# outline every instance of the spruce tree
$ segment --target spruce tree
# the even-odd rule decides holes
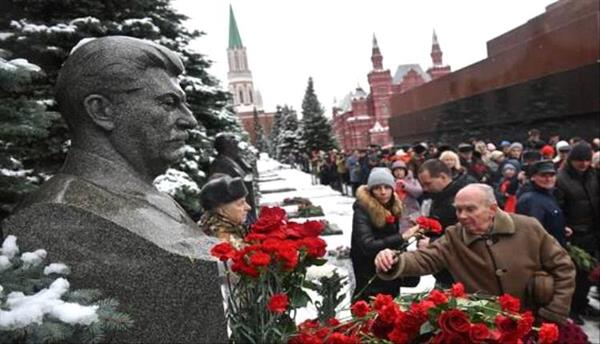
[[[337,146],[334,138],[330,122],[324,115],[324,111],[315,93],[313,83],[312,77],[309,77],[308,83],[302,104],[302,132],[305,148],[307,153],[315,149],[327,151],[336,147]]]
[[[0,158],[0,168],[7,169],[29,171],[26,175],[22,173],[11,177],[20,179],[18,190],[9,190],[4,182],[0,181],[0,194],[12,196],[0,199],[4,213],[0,213],[0,220],[11,212],[16,200],[59,169],[69,146],[67,127],[61,117],[56,115],[57,108],[52,91],[60,67],[74,46],[83,38],[116,35],[124,35],[151,40],[167,47],[179,53],[186,67],[186,73],[180,80],[191,108],[201,126],[190,135],[189,146],[186,161],[175,167],[185,172],[199,185],[204,182],[204,173],[208,167],[210,156],[215,154],[212,145],[212,138],[217,132],[226,131],[239,133],[241,138],[247,140],[247,136],[228,103],[230,95],[220,87],[217,80],[205,71],[211,64],[202,54],[192,51],[188,46],[191,40],[200,37],[202,33],[185,29],[182,24],[186,17],[175,12],[170,5],[170,0],[138,0],[126,1],[108,0],[104,1],[82,0],[75,2],[68,0],[4,0],[0,17],[0,55],[5,61],[22,58],[42,68],[26,87],[2,86],[0,115],[4,118],[10,118],[10,129],[2,128],[0,139],[3,154]],[[17,130],[19,121],[24,122],[31,121],[28,129],[35,134]],[[186,206],[192,203],[179,199]],[[198,210],[186,208],[190,213]]]
[[[278,138],[282,124],[283,115],[282,110],[283,112],[283,107],[277,104],[276,108],[276,112],[275,112],[271,130],[269,137],[270,146],[269,155],[274,158],[276,157],[277,153]]]
[[[296,112],[293,108],[286,106],[283,109],[282,123],[280,133],[277,142],[277,159],[281,161],[285,161],[291,153],[295,156],[297,156],[299,152],[299,132],[298,130],[299,124]]]
[[[256,108],[254,108],[253,115],[254,126],[255,136],[255,145],[256,149],[260,152],[269,152],[269,144],[265,135],[264,130],[259,120],[258,112]]]

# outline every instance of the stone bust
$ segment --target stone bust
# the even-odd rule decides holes
[[[154,188],[152,181],[182,156],[188,129],[194,128],[197,123],[186,103],[185,95],[176,78],[185,71],[182,62],[174,52],[151,42],[124,36],[112,36],[92,40],[77,47],[62,66],[56,85],[56,94],[61,113],[70,128],[71,146],[62,170],[50,179],[3,224],[5,232],[15,234],[25,249],[46,248],[51,260],[69,264],[72,269],[71,283],[77,288],[97,288],[121,301],[125,311],[132,315],[136,327],[117,341],[182,342],[218,342],[226,339],[223,311],[216,264],[205,256],[214,241],[204,234],[172,198]]]

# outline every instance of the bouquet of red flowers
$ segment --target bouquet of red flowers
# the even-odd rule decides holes
[[[441,234],[443,230],[442,226],[439,221],[435,220],[435,219],[422,216],[419,216],[415,221],[418,226],[426,232],[422,234],[430,234],[439,235]]]
[[[226,242],[215,245],[210,253],[223,262],[228,273],[227,288],[229,293],[227,315],[232,333],[231,338],[233,342],[254,342],[267,343],[284,341],[296,329],[294,321],[295,309],[305,306],[310,299],[302,289],[307,267],[314,265],[322,265],[326,261],[322,258],[326,253],[326,242],[319,237],[323,229],[323,224],[318,221],[309,221],[298,223],[288,220],[286,212],[282,208],[274,207],[264,207],[243,241],[243,247],[236,249]]]
[[[444,291],[435,289],[430,292],[413,296],[402,296],[394,300],[391,296],[379,294],[369,303],[360,300],[351,306],[352,318],[341,321],[333,318],[324,326],[314,321],[306,321],[299,326],[299,332],[289,340],[290,344],[309,343],[458,343],[462,344],[473,343],[508,343],[536,342],[542,344],[554,343],[559,338],[558,325],[545,323],[538,327],[534,327],[534,317],[530,311],[520,312],[520,300],[506,294],[499,297],[486,297],[466,294],[463,285],[457,282],[451,289]]]

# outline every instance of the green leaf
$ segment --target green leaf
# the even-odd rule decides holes
[[[426,321],[421,327],[419,333],[421,335],[432,333],[437,329],[428,321]]]

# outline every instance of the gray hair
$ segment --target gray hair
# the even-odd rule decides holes
[[[72,130],[76,124],[80,123],[84,107],[83,103],[85,98],[92,94],[100,94],[110,99],[111,95],[117,92],[127,92],[145,87],[141,77],[146,70],[156,68],[164,70],[170,75],[175,77],[183,73],[184,69],[183,63],[177,54],[170,50],[153,42],[125,36],[110,36],[94,39],[81,44],[75,49],[65,62],[60,71],[57,81],[55,90],[61,113]]]
[[[469,188],[473,188],[479,190],[483,195],[483,200],[485,200],[488,205],[495,204],[497,204],[497,202],[494,191],[492,187],[486,184],[482,183],[472,183],[474,184],[469,184],[465,186],[462,190]]]

